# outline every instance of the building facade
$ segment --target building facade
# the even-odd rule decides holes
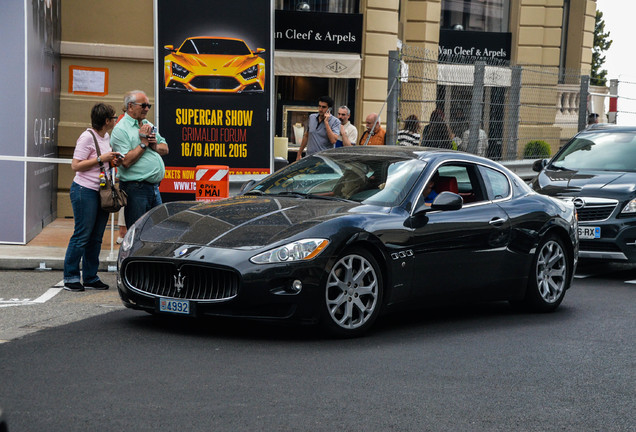
[[[447,49],[458,55],[473,37],[493,39],[492,54],[515,65],[528,65],[590,73],[596,1],[590,0],[275,0],[274,109],[275,135],[286,138],[290,146],[299,144],[294,127],[316,108],[318,97],[327,93],[334,98],[336,106],[347,105],[352,111],[351,121],[362,133],[366,114],[373,112],[384,112],[388,89],[389,52],[397,50],[401,44],[419,47],[434,55],[444,55]],[[107,7],[80,0],[61,0],[61,19],[62,25],[60,118],[58,130],[58,153],[61,158],[72,158],[75,141],[87,124],[87,114],[94,102],[103,101],[120,109],[126,90],[144,89],[153,103],[155,85],[154,76],[153,0],[112,0]],[[107,92],[99,96],[78,94],[67,90],[72,69],[78,67],[106,70],[108,78]],[[333,24],[341,35],[346,30],[347,40],[323,45],[290,39],[285,31],[302,24],[319,30]],[[60,166],[58,180],[58,218],[73,215],[67,193],[74,175],[69,166]],[[149,113],[150,120],[155,116],[154,107]]]

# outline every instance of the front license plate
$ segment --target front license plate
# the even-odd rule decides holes
[[[579,226],[578,229],[579,238],[584,240],[601,238],[601,228],[597,227]]]
[[[164,312],[180,314],[185,314],[187,315],[191,313],[190,305],[189,301],[185,300],[181,300],[165,298],[159,298],[159,311]]]

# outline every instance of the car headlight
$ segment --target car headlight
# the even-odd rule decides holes
[[[256,78],[258,71],[258,66],[254,65],[241,72],[241,76],[246,80],[250,80]]]
[[[182,66],[176,63],[172,63],[172,74],[178,77],[183,79],[184,78],[189,74],[188,70]]]
[[[632,214],[636,213],[636,199],[632,199],[631,201],[627,203],[621,212],[621,214]]]
[[[133,244],[134,235],[135,235],[136,226],[134,225],[129,229],[128,229],[121,244],[120,249],[125,252],[126,251],[130,250]]]
[[[270,250],[254,256],[249,260],[255,264],[280,263],[311,260],[319,254],[330,242],[325,239],[303,239]]]

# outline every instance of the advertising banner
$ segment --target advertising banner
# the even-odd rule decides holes
[[[228,165],[231,177],[239,175],[257,177],[269,174],[272,169],[273,132],[271,123],[273,62],[273,1],[236,0],[224,3],[222,7],[205,0],[155,0],[156,21],[155,62],[157,77],[156,101],[158,117],[155,122],[171,150],[165,158],[166,176],[159,187],[165,200],[194,199],[196,190],[195,167],[199,165]]]
[[[48,160],[57,157],[57,127],[59,120],[60,72],[60,18],[61,0],[41,1],[4,1],[0,21],[0,37],[5,43],[4,50],[5,58],[11,59],[11,66],[6,68],[0,81],[0,92],[5,102],[0,110],[0,192],[5,204],[0,210],[0,243],[25,244],[41,232],[42,228],[56,218],[58,164]]]
[[[58,165],[52,161],[47,163],[45,159],[58,158],[58,144],[57,133],[60,116],[61,66],[60,48],[61,44],[61,0],[52,0],[43,2],[25,1],[27,14],[26,27],[27,42],[26,87],[26,149],[28,157],[40,158],[43,162],[28,162],[26,166],[26,213],[25,240],[28,242],[41,232],[42,228],[57,218]]]

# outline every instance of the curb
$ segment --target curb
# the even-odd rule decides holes
[[[38,247],[17,245],[13,246],[0,245],[0,270],[38,270],[42,271],[51,270],[63,270],[64,266],[64,257],[66,252],[66,248],[52,247]],[[100,262],[99,271],[103,272],[108,271],[115,271],[117,263],[117,252],[111,257],[110,250],[100,252]]]

